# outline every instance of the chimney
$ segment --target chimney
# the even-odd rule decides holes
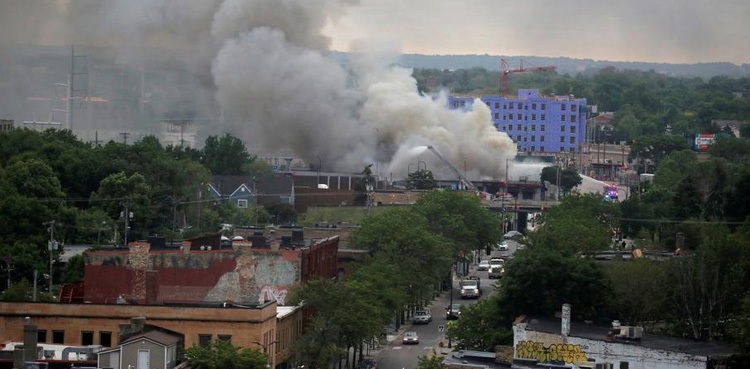
[[[571,308],[571,305],[567,303],[562,305],[561,324],[561,332],[562,336],[566,337],[569,335],[570,331]]]
[[[24,346],[24,361],[34,361],[39,359],[37,351],[37,325],[31,323],[30,317],[25,317],[24,328],[23,340]]]

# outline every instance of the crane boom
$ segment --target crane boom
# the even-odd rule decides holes
[[[476,186],[470,181],[445,158],[431,145],[427,146],[427,148],[452,170],[457,177],[459,181],[459,187],[464,186],[468,190],[475,190]]]
[[[557,66],[528,67],[524,68],[523,65],[523,60],[521,60],[520,68],[514,69],[510,69],[509,65],[507,61],[501,58],[501,96],[508,96],[508,75],[512,73],[517,73],[534,72],[555,70]]]

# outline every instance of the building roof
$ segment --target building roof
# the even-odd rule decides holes
[[[121,345],[126,345],[135,341],[142,339],[146,339],[154,342],[161,345],[166,346],[170,346],[175,344],[180,341],[180,337],[158,330],[152,330],[147,332],[138,334],[128,338],[124,341],[123,341]]]
[[[638,345],[648,348],[669,351],[684,353],[694,355],[711,357],[720,356],[729,356],[733,354],[732,347],[723,343],[698,341],[672,337],[645,332],[640,341],[634,341],[616,340],[615,342]],[[610,326],[597,325],[574,321],[571,321],[570,331],[569,336],[602,341],[612,341],[608,336],[611,329]],[[528,318],[524,319],[527,330],[555,334],[561,334],[561,318]]]

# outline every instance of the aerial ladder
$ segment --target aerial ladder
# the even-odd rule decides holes
[[[531,72],[548,71],[555,70],[557,66],[528,67],[524,68],[522,59],[519,68],[515,69],[510,69],[509,65],[505,59],[501,59],[501,96],[506,96],[509,94],[508,89],[508,75],[512,73],[520,73]]]
[[[477,190],[476,186],[470,181],[445,158],[431,145],[427,146],[427,148],[440,159],[443,163],[449,167],[458,178],[459,184],[458,189],[471,190]]]

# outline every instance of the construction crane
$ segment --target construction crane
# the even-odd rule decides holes
[[[472,190],[476,190],[476,186],[463,175],[445,158],[431,145],[427,146],[427,148],[452,170],[457,177],[459,181],[459,189]]]
[[[519,69],[510,69],[509,65],[505,59],[501,59],[501,96],[508,96],[508,75],[512,73],[516,73],[535,72],[555,70],[557,66],[528,67],[526,68],[523,67],[523,60],[521,60]]]

